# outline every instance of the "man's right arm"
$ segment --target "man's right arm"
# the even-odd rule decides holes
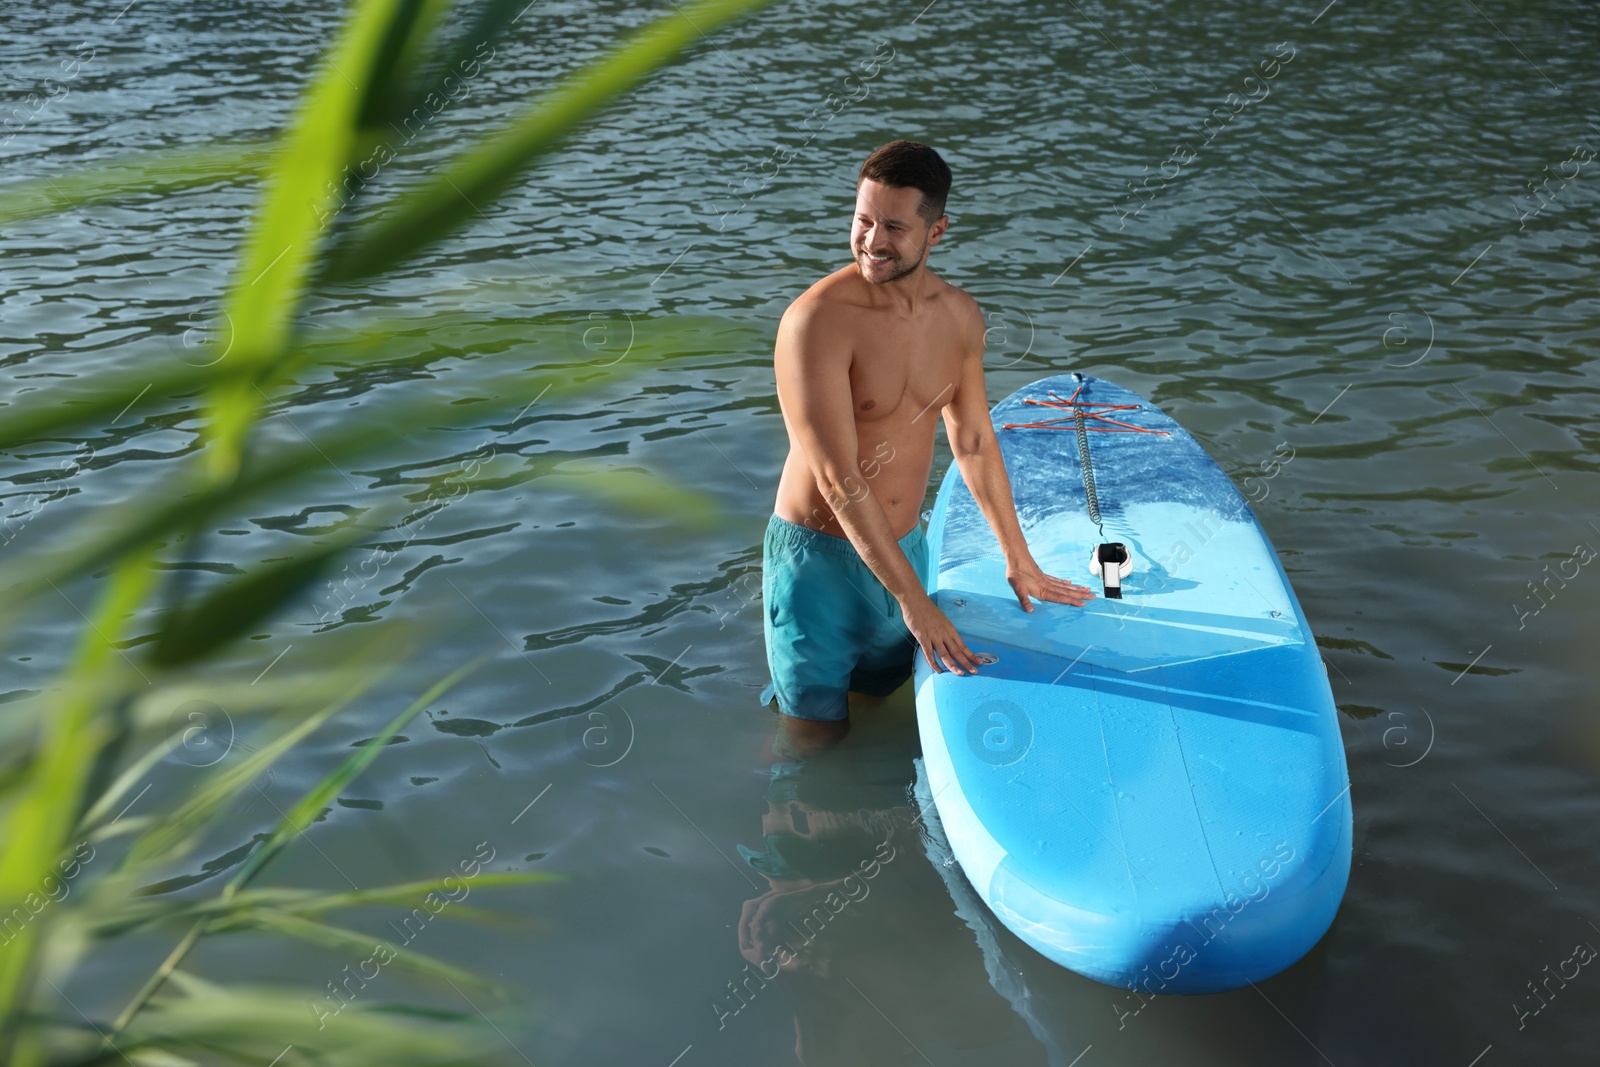
[[[852,354],[849,340],[815,301],[803,298],[792,304],[780,323],[775,350],[775,369],[780,403],[815,484],[863,561],[901,606],[902,615],[936,672],[942,664],[957,673],[976,670],[976,661],[949,622],[927,596],[916,573],[898,545],[886,513],[855,465],[858,447],[849,377]]]

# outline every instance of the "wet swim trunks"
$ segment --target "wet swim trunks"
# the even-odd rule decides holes
[[[889,695],[910,676],[916,643],[904,623],[897,601],[874,575],[847,539],[824,534],[773,515],[764,537],[763,574],[764,631],[772,682],[760,695],[761,706],[768,706],[775,696],[782,713],[811,720],[841,720],[848,717],[846,693],[851,690],[877,696]],[[926,589],[928,581],[927,547],[920,524],[897,542]]]

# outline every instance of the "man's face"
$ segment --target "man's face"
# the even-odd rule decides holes
[[[859,185],[851,236],[852,251],[862,277],[875,285],[892,282],[913,274],[921,265],[929,248],[938,243],[947,224],[947,218],[942,216],[931,224],[916,213],[923,195],[915,188],[890,186],[865,178]]]

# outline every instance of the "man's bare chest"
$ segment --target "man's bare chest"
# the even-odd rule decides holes
[[[882,331],[877,337],[856,341],[850,375],[854,414],[858,423],[915,419],[930,411],[936,412],[953,398],[960,373],[962,353],[956,338],[929,330]]]

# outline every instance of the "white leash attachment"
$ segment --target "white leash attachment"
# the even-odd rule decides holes
[[[1132,560],[1125,544],[1118,542],[1098,544],[1091,555],[1090,570],[1101,578],[1105,597],[1113,599],[1122,599],[1120,580],[1130,575],[1132,571]]]

